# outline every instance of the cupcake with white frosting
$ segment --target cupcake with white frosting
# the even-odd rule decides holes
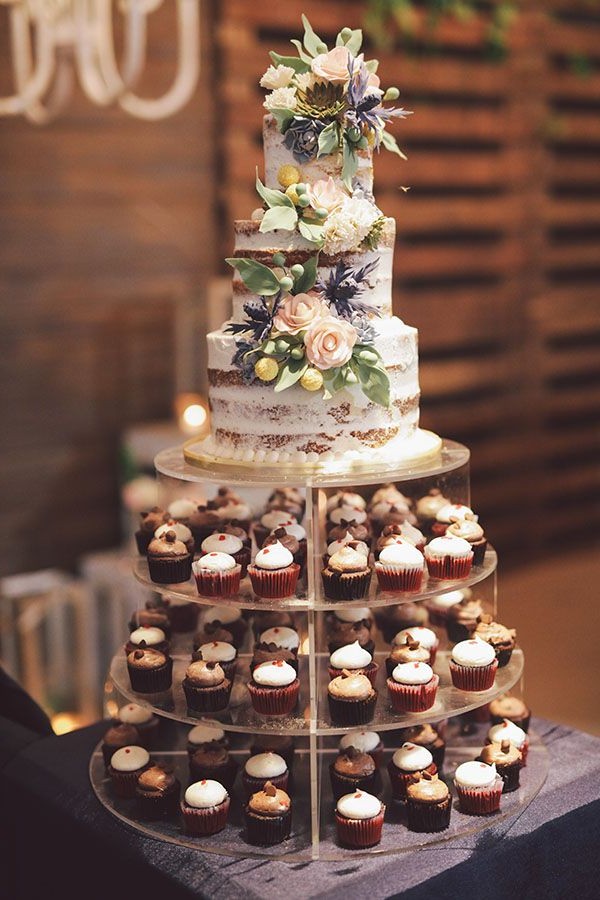
[[[364,674],[375,688],[379,666],[373,659],[372,655],[356,641],[341,647],[332,652],[330,656],[328,671],[330,680],[340,676],[344,670],[357,674]]]
[[[208,554],[214,552],[219,552],[228,554],[234,558],[236,562],[241,566],[241,577],[245,576],[247,571],[247,567],[250,562],[250,551],[244,544],[242,537],[232,533],[216,531],[203,540],[201,546],[201,550],[202,554]]]
[[[181,811],[186,834],[198,836],[207,836],[215,834],[223,830],[226,826],[230,803],[229,794],[223,785],[216,781],[209,779],[204,779],[192,784],[187,788],[181,806]]]
[[[289,778],[289,772],[287,764],[284,758],[276,752],[268,751],[252,755],[247,759],[242,772],[242,782],[247,799],[253,794],[262,789],[268,780],[279,790],[287,791]]]
[[[323,558],[324,565],[327,565],[329,558],[347,546],[351,546],[355,550],[363,554],[368,561],[369,554],[369,548],[366,542],[355,539],[350,532],[347,532],[338,539],[330,542],[327,546],[327,550]]]
[[[478,692],[488,690],[493,687],[498,664],[495,652],[491,645],[477,638],[459,642],[453,647],[449,664],[453,685],[460,690]]]
[[[264,599],[281,599],[292,596],[295,592],[300,570],[300,565],[294,561],[293,554],[278,541],[258,551],[253,564],[248,567],[248,572],[256,597]]]
[[[416,516],[419,526],[426,534],[430,533],[431,528],[436,519],[438,511],[450,503],[449,499],[444,496],[440,490],[436,488],[432,488],[428,493],[417,500],[416,507]]]
[[[125,653],[128,654],[137,649],[142,649],[149,647],[160,651],[167,654],[169,650],[169,643],[163,630],[157,627],[152,626],[148,627],[141,626],[131,632],[128,641],[125,646]]]
[[[396,750],[388,764],[388,772],[391,784],[394,800],[405,800],[408,786],[414,776],[421,775],[426,772],[430,774],[437,774],[437,767],[430,752],[426,747],[406,741]]]
[[[410,541],[398,540],[383,547],[375,564],[375,569],[380,589],[384,591],[397,592],[419,592],[422,583],[424,570],[424,556]]]
[[[407,541],[423,553],[426,542],[426,538],[420,530],[407,521],[400,524],[395,523],[385,526],[376,542],[374,554],[377,560],[381,551],[384,547],[399,541]]]
[[[190,729],[187,736],[187,747],[188,755],[192,756],[196,750],[207,745],[213,744],[223,746],[226,750],[228,747],[228,740],[225,732],[217,721],[210,722],[206,720]]]
[[[135,796],[137,780],[140,774],[150,766],[150,757],[148,752],[145,748],[135,745],[129,745],[116,750],[111,757],[107,771],[112,783],[114,793],[120,798],[131,798]]]
[[[439,678],[428,663],[418,661],[412,662],[398,663],[387,681],[388,692],[392,708],[396,712],[402,713],[411,712],[423,712],[430,708],[434,705],[439,683]]]
[[[453,519],[446,532],[447,534],[467,540],[471,546],[474,554],[473,561],[473,565],[479,566],[483,564],[487,547],[487,539],[477,517],[473,515],[465,515],[463,518]]]
[[[262,663],[253,670],[251,679],[248,685],[248,689],[254,710],[262,715],[271,716],[277,716],[291,714],[297,705],[300,685],[296,672],[292,666],[281,660]]]
[[[467,540],[449,535],[445,535],[433,539],[425,548],[425,558],[430,576],[441,579],[450,580],[456,580],[468,577],[472,568],[473,552]]]
[[[461,503],[447,503],[439,508],[435,516],[435,520],[431,527],[431,532],[434,537],[442,536],[446,533],[449,526],[454,522],[458,522],[468,518],[477,521],[477,517],[471,508]]]
[[[238,593],[241,579],[241,565],[228,553],[216,551],[211,551],[193,563],[192,570],[196,583],[199,595],[207,597],[227,597]]]
[[[264,662],[269,662],[275,660],[284,660],[298,672],[298,654],[300,637],[294,628],[283,626],[274,626],[261,633],[255,646],[250,668],[253,669]]]
[[[137,729],[139,736],[139,744],[147,749],[151,749],[155,746],[160,728],[160,718],[154,714],[150,706],[142,705],[133,703],[129,703],[119,708],[117,715],[117,720],[122,724],[132,725]]]
[[[479,761],[469,761],[458,766],[454,776],[454,782],[457,792],[461,811],[469,814],[480,815],[492,813],[499,810],[501,797],[503,789],[503,782],[496,770],[495,765]]]
[[[258,522],[254,522],[252,526],[252,531],[256,544],[259,548],[263,546],[265,540],[270,533],[278,528],[299,521],[288,510],[277,508],[270,508],[263,514]]]
[[[370,526],[368,514],[361,506],[345,505],[336,507],[329,511],[327,518],[326,527],[327,533],[329,534],[340,526],[343,526],[352,523],[359,526],[363,526],[370,535]]]
[[[496,743],[500,743],[505,740],[509,740],[511,744],[521,753],[521,764],[525,767],[529,745],[529,741],[527,733],[520,727],[509,719],[505,719],[502,723],[494,725],[489,729],[486,742]]]
[[[362,752],[369,753],[373,758],[377,767],[381,766],[383,755],[383,743],[378,733],[373,731],[363,730],[356,730],[346,734],[340,739],[338,747],[340,751],[346,750],[350,747],[354,747]]]
[[[237,668],[237,650],[231,643],[222,641],[213,641],[199,645],[192,655],[192,661],[202,660],[209,662],[219,663],[226,677],[233,682]]]
[[[247,622],[243,619],[241,611],[237,607],[218,605],[204,608],[200,614],[199,631],[194,637],[194,650],[203,643],[213,640],[224,640],[232,643],[239,649],[244,642],[247,630]]]
[[[465,589],[455,590],[433,596],[426,601],[426,607],[428,611],[431,624],[440,627],[445,627],[447,623],[449,612],[464,600],[471,597],[471,593],[470,589],[466,588]]]
[[[330,780],[333,795],[336,800],[342,796],[356,790],[368,791],[376,794],[378,774],[374,758],[369,754],[352,746],[346,749],[340,751],[338,755],[331,763],[329,767]]]
[[[433,666],[435,662],[439,644],[439,640],[435,632],[431,629],[425,626],[416,626],[399,630],[392,639],[392,647],[405,646],[407,641],[418,641],[421,647],[426,649],[430,655],[429,663]]]
[[[364,849],[377,845],[381,839],[385,810],[385,805],[375,796],[362,790],[358,790],[341,797],[337,802],[335,816],[338,841],[341,845],[354,849]]]

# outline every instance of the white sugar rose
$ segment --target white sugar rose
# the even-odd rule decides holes
[[[281,305],[273,321],[273,328],[280,333],[296,334],[306,329],[316,320],[328,314],[328,307],[317,294],[301,293],[288,296]]]
[[[330,82],[337,83],[346,83],[349,79],[349,73],[348,68],[350,56],[349,50],[344,46],[339,46],[324,54],[320,54],[313,59],[311,65],[312,70],[315,75]]]
[[[297,101],[295,88],[289,87],[281,87],[274,90],[269,94],[265,98],[263,105],[267,110],[280,109],[295,109]]]
[[[324,250],[326,254],[332,255],[357,249],[364,239],[369,233],[374,223],[381,215],[380,210],[365,198],[346,198],[341,206],[332,212],[324,222]]]
[[[334,179],[330,176],[329,178],[320,180],[307,187],[307,191],[311,206],[315,209],[323,208],[330,212],[340,207],[347,197],[346,193],[336,186]]]
[[[274,66],[270,65],[259,81],[260,86],[267,89],[272,90],[289,86],[290,83],[295,73],[292,67],[282,65]]]
[[[321,371],[342,366],[351,358],[353,348],[357,340],[357,332],[349,322],[329,315],[315,321],[307,331],[304,340],[307,358],[311,364]]]

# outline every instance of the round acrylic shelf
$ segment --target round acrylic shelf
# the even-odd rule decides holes
[[[300,697],[295,714],[281,717],[267,717],[257,714],[252,707],[246,687],[249,677],[250,654],[239,654],[238,669],[232,693],[233,701],[225,711],[205,715],[188,709],[181,684],[191,655],[173,654],[173,687],[168,691],[150,695],[137,693],[131,689],[124,651],[113,657],[109,674],[117,690],[130,701],[150,706],[156,714],[192,725],[209,718],[227,731],[248,733],[265,732],[293,735],[315,735],[341,734],[353,730],[358,726],[347,727],[332,723],[327,704],[328,654],[315,654],[315,701],[311,704],[309,656],[299,656]],[[377,685],[379,695],[373,719],[364,727],[377,731],[387,731],[460,715],[489,702],[506,692],[518,682],[523,672],[524,660],[522,651],[514,650],[509,664],[497,670],[494,687],[484,692],[464,692],[452,686],[448,664],[449,651],[438,652],[434,668],[440,679],[435,706],[423,713],[399,714],[391,710],[385,680],[385,663],[386,651],[375,651],[374,658],[380,667]]]
[[[402,741],[400,734],[387,742],[381,773],[381,789],[378,793],[387,807],[381,843],[367,850],[348,850],[339,845],[336,838],[333,812],[334,806],[327,770],[336,753],[335,749],[321,747],[315,751],[321,802],[311,807],[310,752],[296,748],[290,792],[292,799],[292,833],[288,840],[272,847],[258,847],[246,843],[243,816],[244,801],[238,776],[231,792],[232,800],[228,824],[222,832],[205,838],[187,836],[183,831],[178,814],[161,821],[147,821],[140,816],[135,800],[123,800],[114,796],[99,747],[92,755],[89,768],[90,781],[99,800],[106,809],[123,823],[147,836],[175,844],[225,856],[273,859],[288,862],[318,860],[351,860],[363,856],[404,853],[431,847],[486,830],[522,812],[539,792],[547,776],[548,760],[544,744],[533,734],[529,734],[530,744],[526,767],[521,770],[521,785],[518,790],[502,796],[499,812],[486,816],[466,815],[459,810],[452,782],[455,769],[462,762],[476,758],[484,742],[487,725],[476,726],[469,735],[463,735],[457,722],[450,722],[446,733],[447,751],[442,774],[452,793],[453,799],[450,827],[446,831],[434,834],[422,834],[409,831],[406,825],[404,805],[391,799],[386,766],[388,760]],[[171,764],[184,789],[189,782],[188,756],[185,749],[160,749],[152,752],[153,759]],[[231,750],[232,755],[242,766],[247,756],[247,750]],[[496,829],[495,838],[502,838],[502,829]]]
[[[279,600],[261,600],[253,594],[248,577],[242,580],[240,593],[228,597],[199,597],[193,578],[183,584],[169,585],[155,584],[149,577],[147,562],[144,557],[137,558],[133,564],[134,575],[141,584],[158,593],[170,595],[182,600],[192,601],[204,605],[215,605],[246,609],[263,610],[275,609],[286,611],[322,611],[339,609],[344,606],[353,607],[367,606],[374,608],[399,605],[404,603],[420,601],[441,594],[463,588],[471,587],[483,581],[495,572],[497,565],[497,554],[489,544],[482,566],[474,566],[469,577],[461,580],[443,580],[425,576],[422,590],[415,593],[392,593],[379,590],[376,576],[373,575],[368,596],[359,600],[343,601],[330,601],[323,595],[319,576],[316,597],[312,600],[306,589],[305,582],[301,581],[295,596]]]

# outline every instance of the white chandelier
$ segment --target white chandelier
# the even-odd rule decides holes
[[[152,100],[140,97],[133,92],[145,66],[147,33],[147,17],[163,4],[162,0],[107,0],[0,0],[0,5],[8,7],[10,46],[15,93],[0,99],[0,115],[23,115],[36,124],[44,124],[56,116],[66,105],[70,96],[75,74],[84,93],[94,103],[103,107],[117,102],[128,114],[147,120],[158,120],[174,114],[189,100],[196,86],[199,73],[199,0],[166,0],[176,10],[178,50],[177,69],[171,86],[163,96]],[[113,18],[123,17],[123,50],[120,65],[116,60]]]

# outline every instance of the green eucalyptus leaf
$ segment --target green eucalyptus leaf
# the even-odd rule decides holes
[[[282,206],[278,206],[268,209],[265,213],[260,223],[259,232],[264,233],[280,229],[288,231],[294,231],[298,220],[298,216],[294,207],[290,208]]]
[[[292,39],[291,42],[296,48],[300,57],[301,61],[305,63],[309,70],[312,59],[312,56],[308,55],[305,51],[300,41],[296,39]]]
[[[327,52],[327,48],[323,51],[322,51],[321,47],[324,43],[314,31],[307,18],[303,13],[302,18],[302,22],[304,26],[304,32],[303,43],[306,50],[313,58],[321,53],[320,52]]]
[[[294,113],[292,110],[284,108],[276,108],[270,110],[270,114],[275,118],[279,131],[283,133],[286,131],[294,117]]]
[[[373,73],[373,74],[377,72],[379,65],[379,60],[375,59],[371,59],[373,60],[366,61],[365,65],[368,72]]]
[[[296,73],[300,74],[308,72],[310,69],[310,62],[307,62],[300,58],[292,56],[287,56],[279,54],[274,51],[270,51],[269,55],[274,64],[286,66],[293,68]]]
[[[363,34],[361,29],[356,29],[352,31],[351,35],[345,43],[345,45],[353,56],[357,56],[359,52],[362,45]]]
[[[407,159],[406,155],[401,151],[394,136],[387,131],[383,131],[381,141],[383,145],[387,150],[396,154],[402,158],[403,160]]]
[[[277,293],[280,289],[280,285],[279,280],[273,270],[263,264],[251,259],[239,258],[227,258],[225,261],[238,271],[245,285],[254,293],[263,296],[271,296]]]
[[[343,158],[342,177],[344,184],[348,190],[352,191],[352,180],[358,168],[358,160],[356,151],[346,137],[343,142]]]
[[[385,370],[377,366],[369,367],[363,365],[359,366],[358,376],[361,383],[361,387],[363,392],[368,398],[372,402],[387,408],[390,404],[390,387],[389,378]]]
[[[274,389],[275,392],[280,392],[287,389],[297,383],[302,377],[308,368],[308,363],[304,357],[297,360],[290,357],[280,369]]]
[[[302,275],[296,279],[292,291],[293,294],[305,293],[311,290],[314,286],[317,276],[318,254],[308,258],[304,265],[304,270]]]
[[[317,245],[322,245],[324,229],[323,225],[310,223],[300,219],[298,223],[298,227],[301,234],[305,239]]]
[[[279,190],[267,188],[261,181],[257,171],[255,185],[258,193],[270,208],[277,207],[287,207],[293,210],[295,209],[293,202],[285,193]]]
[[[333,121],[322,130],[318,139],[318,151],[317,158],[322,156],[331,154],[339,149],[339,126],[337,122]]]
[[[269,339],[264,341],[260,349],[263,354],[268,356],[272,356],[276,354],[276,345],[274,340]]]

